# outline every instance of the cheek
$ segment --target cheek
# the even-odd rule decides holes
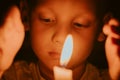
[[[50,47],[50,33],[51,35],[50,31],[40,27],[41,26],[33,25],[34,26],[30,28],[31,44],[31,45],[35,53],[37,54],[44,55],[40,53],[46,53],[46,52]]]
[[[74,46],[74,56],[77,57],[82,60],[85,60],[89,54],[90,54],[93,47],[93,42],[95,41],[88,39],[79,39],[74,42],[75,43]],[[79,41],[78,42],[78,40],[79,40]]]
[[[74,34],[74,51],[81,52],[81,54],[83,50],[85,53],[89,53],[92,49],[95,39],[95,34],[96,34],[95,30],[88,30],[87,32],[87,30],[83,32],[78,34]],[[84,54],[84,53],[83,52],[83,54]]]
[[[46,32],[43,26],[37,21],[33,21],[33,23],[32,23],[30,28],[30,32],[32,43],[36,43],[37,46],[39,44],[42,43],[40,44],[44,43],[47,38],[46,36]],[[38,43],[38,44],[37,45],[37,43]]]
[[[85,34],[87,33],[80,34],[76,34],[72,35],[74,36],[74,44],[73,42],[74,46],[73,55],[72,56],[71,63],[77,66],[78,65],[83,63],[87,58],[90,54],[93,48],[95,38],[94,34],[96,33],[90,32],[89,33]]]
[[[42,32],[31,32],[31,45],[33,48],[34,49],[40,50],[44,48],[45,47],[47,47],[44,45],[47,45],[47,41],[45,40],[48,40],[46,36],[42,34],[40,33]]]

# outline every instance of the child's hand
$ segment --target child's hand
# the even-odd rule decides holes
[[[120,79],[120,24],[116,19],[112,18],[113,19],[110,19],[108,23],[104,25],[103,30],[103,31],[107,36],[105,47],[106,49],[106,54],[109,67],[109,72],[112,79],[113,80],[118,80],[119,77]]]
[[[15,56],[17,52],[20,48],[23,42],[25,33],[24,32],[24,28],[22,23],[21,20],[19,9],[15,6],[13,7],[12,7],[8,13],[4,22],[3,25],[0,25],[0,77],[1,77],[3,72],[7,69],[9,68],[12,63]]]

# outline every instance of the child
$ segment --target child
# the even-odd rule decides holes
[[[96,1],[92,0],[41,0],[35,0],[37,1],[28,0],[29,12],[29,27],[26,29],[29,29],[30,33],[30,39],[32,48],[38,59],[38,63],[32,63],[28,64],[25,62],[18,62],[14,63],[9,69],[7,68],[12,64],[11,55],[13,60],[14,54],[9,55],[11,56],[3,55],[7,53],[9,54],[14,52],[15,54],[18,50],[23,40],[24,35],[24,31],[23,26],[19,18],[16,17],[20,15],[18,10],[14,6],[13,8],[8,16],[6,20],[6,25],[3,26],[8,26],[9,24],[14,25],[15,25],[15,31],[10,25],[9,31],[11,31],[9,35],[11,35],[11,38],[7,37],[8,39],[6,40],[10,39],[7,43],[5,42],[1,42],[1,44],[6,43],[5,47],[1,47],[2,59],[1,57],[0,69],[1,75],[3,80],[54,80],[53,67],[55,66],[59,66],[59,59],[63,44],[65,39],[68,34],[71,34],[73,37],[73,42],[74,46],[73,50],[72,57],[66,68],[71,69],[73,72],[73,80],[102,80],[104,79],[109,80],[109,75],[106,73],[100,73],[97,68],[86,62],[87,57],[89,56],[93,48],[94,42],[96,42],[97,38],[100,38],[99,33],[100,35],[99,30],[100,26],[99,26],[102,15],[98,13],[98,11],[102,12],[99,8],[99,6]],[[109,55],[108,55],[109,69],[110,71],[114,71],[115,70],[114,65],[111,65],[112,61],[114,58],[120,58],[117,56],[110,58]],[[109,53],[109,46],[115,45],[113,44],[112,44],[106,43],[106,48],[107,54]],[[110,72],[110,74],[116,77],[116,73],[118,70],[114,73]],[[104,31],[104,32],[109,35],[105,26]],[[108,39],[108,40],[112,40],[109,37],[108,35]],[[5,30],[7,29],[1,28],[1,30]],[[9,34],[6,34],[6,35],[2,35],[3,37],[7,35]],[[4,53],[3,51],[10,51]],[[9,65],[4,64],[7,62]],[[10,50],[7,50],[9,46]],[[8,69],[5,73],[4,71],[7,69]],[[115,51],[116,47],[113,51]],[[19,28],[17,27],[16,26],[19,26]],[[120,61],[115,60],[118,62]],[[119,69],[119,66],[118,68],[115,69]],[[14,33],[11,32],[13,31]]]

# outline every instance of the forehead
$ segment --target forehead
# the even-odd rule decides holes
[[[95,8],[96,8],[94,3],[93,0],[39,0],[38,4],[39,3],[37,6],[42,8],[42,7],[50,9],[53,9],[55,11],[59,11],[63,10],[64,11],[65,9],[65,12],[67,8],[67,11],[71,11],[69,10],[75,11],[76,10],[80,12],[81,11],[95,12]]]
[[[65,7],[65,5],[71,7],[76,6],[74,7],[79,7],[80,5],[84,6],[83,5],[87,7],[94,8],[95,8],[95,3],[94,5],[95,1],[93,0],[37,0],[39,2],[37,2],[39,7],[39,5],[53,6],[56,7],[60,6],[61,7]]]

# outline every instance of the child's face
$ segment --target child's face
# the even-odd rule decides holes
[[[97,29],[97,22],[96,18],[93,4],[89,1],[91,0],[45,0],[42,4],[42,5],[36,7],[32,14],[31,21],[31,25],[30,29],[31,35],[31,39],[32,47],[35,53],[42,64],[46,67],[46,66],[50,69],[52,70],[53,66],[58,65],[59,65],[60,56],[63,44],[65,39],[68,34],[72,34],[74,43],[73,41],[74,46],[73,53],[72,57],[67,67],[71,68],[75,68],[83,63],[91,52],[95,38]]]

